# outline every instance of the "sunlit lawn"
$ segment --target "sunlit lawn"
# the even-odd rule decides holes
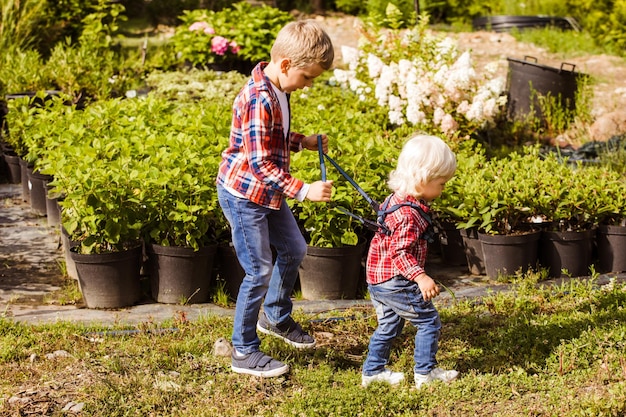
[[[620,416],[626,414],[626,286],[619,282],[599,287],[592,281],[575,280],[559,286],[535,286],[536,277],[529,276],[514,285],[514,291],[439,306],[444,325],[438,358],[441,366],[458,369],[462,378],[448,385],[435,383],[419,391],[412,387],[413,328],[407,327],[393,348],[391,366],[406,373],[408,379],[398,388],[375,384],[364,390],[360,385],[360,368],[377,319],[370,308],[330,312],[320,315],[296,314],[296,318],[315,334],[319,345],[314,351],[300,352],[266,336],[261,347],[268,353],[291,364],[291,371],[286,378],[263,379],[231,373],[229,357],[214,355],[213,346],[217,339],[230,337],[232,323],[230,318],[211,316],[190,323],[181,315],[164,324],[146,323],[133,329],[86,327],[68,323],[40,326],[15,324],[7,319],[0,321],[1,415],[64,415],[62,408],[81,407],[83,415],[114,416],[400,416]],[[57,350],[69,353],[50,355]]]

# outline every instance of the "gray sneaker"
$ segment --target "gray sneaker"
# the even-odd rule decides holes
[[[273,326],[267,319],[264,313],[262,313],[257,323],[257,329],[262,333],[275,336],[280,338],[292,346],[299,349],[313,348],[316,344],[315,339],[303,330],[299,324],[296,323],[290,316],[287,322],[278,326]]]
[[[289,371],[289,366],[259,351],[254,352],[250,354],[239,356],[234,350],[231,356],[231,368],[233,372],[238,373],[262,377],[274,377],[279,376]]]

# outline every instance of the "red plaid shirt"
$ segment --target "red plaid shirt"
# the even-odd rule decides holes
[[[290,151],[299,152],[304,135],[291,132],[285,137],[283,127],[283,118],[279,101],[263,71],[267,63],[262,62],[254,68],[251,78],[238,94],[234,101],[229,147],[223,152],[217,179],[218,183],[234,190],[256,204],[278,210],[285,195],[293,199],[303,186],[303,182],[291,176],[289,172],[290,160]]]
[[[366,271],[367,283],[372,284],[378,284],[389,280],[395,276],[400,275],[410,280],[414,280],[419,275],[425,272],[424,268],[427,252],[427,241],[419,238],[423,231],[428,227],[428,223],[417,210],[407,206],[403,206],[386,216],[385,221],[392,234],[388,236],[382,233],[376,233],[371,242],[367,258]],[[410,196],[403,200],[399,198],[396,194],[392,194],[388,207],[404,202],[410,202],[420,205],[426,214],[429,209],[425,204]]]

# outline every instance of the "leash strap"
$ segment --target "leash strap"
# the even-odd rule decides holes
[[[326,173],[326,168],[323,149],[322,140],[322,135],[317,135],[318,151],[320,164],[321,172],[321,180],[325,183],[327,178]]]
[[[323,154],[326,158],[339,172],[365,199],[369,203],[370,207],[375,211],[373,212],[378,212],[380,207],[378,203],[371,198],[345,171],[330,157],[326,154]]]
[[[348,211],[342,207],[338,206],[334,207],[344,214],[349,216],[352,217],[360,222],[368,229],[374,232],[380,232],[381,230],[381,225],[375,222],[360,216]]]

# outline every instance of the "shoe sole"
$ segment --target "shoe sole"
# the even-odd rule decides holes
[[[392,382],[381,380],[373,380],[368,382],[362,381],[361,386],[363,387],[367,387],[371,384],[376,383],[385,384],[389,385],[394,386],[400,385],[404,380],[404,379],[396,382]]]
[[[392,386],[396,386],[402,383],[405,379],[404,377],[398,381],[394,382],[393,382],[386,380],[379,379],[365,380],[362,377],[361,387],[366,387],[373,383],[380,383],[387,384]]]
[[[444,383],[450,383],[457,380],[459,375],[457,372],[457,375],[449,379],[445,379],[437,378],[432,377],[431,379],[424,381],[420,383],[415,382],[416,388],[419,389],[423,386],[437,381]]]
[[[316,342],[308,343],[301,343],[295,342],[279,334],[268,329],[266,329],[259,325],[257,321],[257,330],[264,334],[274,336],[280,338],[288,344],[298,349],[304,349],[313,348],[316,346]]]
[[[257,371],[246,368],[238,368],[231,364],[231,370],[236,373],[268,378],[271,377],[276,377],[284,374],[289,371],[289,366],[285,364],[283,367],[278,368],[268,371]]]

